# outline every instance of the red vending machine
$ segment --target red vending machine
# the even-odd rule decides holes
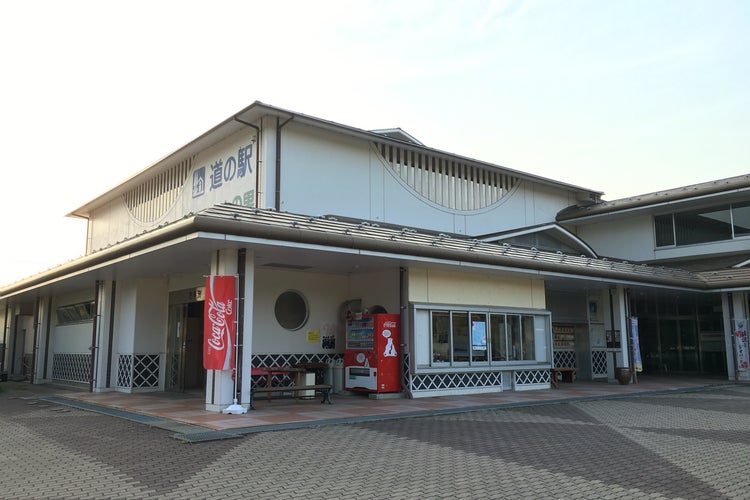
[[[363,315],[361,319],[352,319],[347,321],[344,363],[345,373],[345,389],[354,391],[375,392],[399,392],[401,388],[399,343],[400,315],[396,314],[374,314]]]

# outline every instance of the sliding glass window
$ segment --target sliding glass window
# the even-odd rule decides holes
[[[750,236],[750,202],[719,206],[702,209],[658,215],[654,217],[654,228],[657,247],[680,246],[732,240],[731,239]]]
[[[478,366],[491,364],[496,365],[509,362],[519,362],[523,361],[544,362],[549,360],[536,358],[536,342],[543,342],[545,333],[543,328],[540,333],[535,330],[535,320],[542,324],[546,320],[546,316],[537,316],[529,314],[491,313],[486,312],[431,310],[430,315],[431,341],[431,365],[436,366],[444,365],[457,366]]]

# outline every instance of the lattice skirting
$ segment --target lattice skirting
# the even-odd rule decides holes
[[[501,392],[504,388],[504,376],[512,376],[513,390],[522,390],[545,389],[550,387],[551,375],[549,369],[531,370],[516,370],[508,369],[501,371],[487,371],[415,374],[410,373],[409,364],[409,354],[404,354],[402,369],[402,386],[407,395],[414,398],[447,394],[473,393],[484,392]]]
[[[461,392],[499,392],[503,390],[503,377],[501,371],[487,371],[411,374],[409,368],[409,353],[403,355],[402,372],[402,388],[411,397],[422,397],[442,394],[453,394]]]
[[[441,390],[460,389],[494,388],[501,392],[503,386],[502,377],[502,372],[482,371],[478,372],[433,373],[427,374],[411,374],[411,394],[425,391],[429,392]]]
[[[575,351],[569,350],[560,350],[554,352],[554,367],[564,367],[575,368],[577,367],[576,360],[576,355]]]
[[[117,388],[130,389],[150,389],[155,390],[159,389],[160,354],[118,354],[118,363]]]
[[[323,363],[332,365],[338,362],[343,362],[343,354],[299,354],[278,353],[274,354],[263,354],[253,355],[251,362],[252,367],[279,366],[294,366],[301,363]],[[279,374],[272,377],[272,385],[288,385],[289,380],[285,380],[286,375]],[[266,376],[252,376],[252,386],[255,387],[266,384]]]
[[[591,350],[592,368],[592,373],[593,377],[599,377],[608,375],[607,364],[607,358],[606,360],[607,350]]]
[[[91,353],[55,353],[53,356],[52,379],[66,382],[85,383],[89,382],[91,366]]]
[[[549,388],[551,381],[551,373],[549,369],[543,370],[522,370],[514,371],[514,390],[520,391],[523,390],[529,390],[545,388]]]

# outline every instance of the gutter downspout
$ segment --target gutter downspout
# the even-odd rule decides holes
[[[261,128],[251,123],[242,120],[235,116],[234,119],[238,122],[252,128],[256,130],[255,164],[255,185],[254,208],[258,208],[259,198],[259,184],[260,180],[259,169],[260,147],[261,141]]]
[[[0,352],[0,375],[5,372],[5,361],[7,350],[8,319],[10,311],[10,305],[9,301],[5,301],[5,307],[4,324],[3,331],[2,352]]]
[[[94,384],[97,344],[97,333],[99,314],[99,298],[102,282],[98,280],[95,283],[95,296],[93,310],[92,335],[91,347],[90,348],[91,354],[89,380],[89,392],[93,392]]]
[[[295,118],[295,115],[291,115],[287,120],[280,124],[279,123],[279,117],[276,118],[276,149],[275,153],[276,157],[275,162],[276,166],[275,185],[275,210],[280,213],[281,209],[281,198],[280,200],[281,192],[281,130],[284,126]]]
[[[39,310],[41,306],[41,298],[37,295],[34,308],[33,325],[33,344],[30,371],[30,383],[34,384],[36,380],[36,374],[37,360],[39,345]]]
[[[410,327],[410,316],[408,294],[408,270],[403,267],[399,267],[399,298],[400,328],[400,349],[401,353],[400,362],[400,371],[402,382],[402,389],[410,399],[413,398],[412,389],[411,366],[413,362],[411,355],[413,342]],[[404,360],[408,353],[410,362],[408,366],[404,367]]]
[[[611,346],[613,355],[613,364],[615,379],[617,376],[617,353],[615,349],[615,324],[613,302],[613,291],[611,287],[609,290],[609,301],[610,317],[610,321],[612,344]]]
[[[53,300],[51,295],[48,296],[47,305],[46,319],[45,332],[45,341],[44,348],[45,358],[43,364],[43,370],[42,377],[45,381],[48,377],[48,364],[50,349],[51,324],[52,316],[52,306]]]
[[[13,348],[11,353],[10,364],[10,375],[15,375],[16,356],[16,352],[18,348],[18,327],[20,314],[14,314],[13,331],[12,339],[13,343]]]
[[[113,280],[111,285],[110,304],[108,342],[107,362],[106,379],[106,388],[111,388],[111,375],[114,331],[116,295],[116,281]]]

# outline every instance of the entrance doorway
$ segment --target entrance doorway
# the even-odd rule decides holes
[[[205,389],[206,373],[202,363],[203,341],[203,315],[204,301],[197,301],[174,303],[170,299],[169,314],[169,327],[167,351],[168,366],[167,371],[166,390],[180,392]],[[177,301],[179,297],[172,294]]]
[[[720,297],[716,296],[648,296],[642,295],[633,300],[633,314],[638,317],[640,346],[644,372],[648,374],[674,374],[678,373],[689,374],[697,373],[723,376],[727,374],[726,352],[723,340],[723,320]]]

